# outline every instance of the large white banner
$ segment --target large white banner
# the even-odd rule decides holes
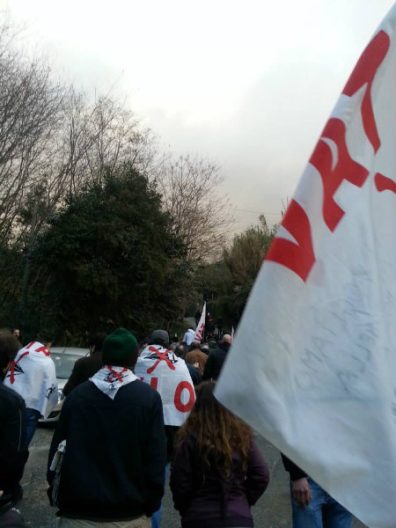
[[[322,133],[257,279],[217,387],[216,395],[220,401],[247,421],[303,469],[337,500],[371,528],[396,528],[396,34],[396,6],[394,6],[361,56]]]

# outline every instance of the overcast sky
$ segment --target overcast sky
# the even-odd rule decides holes
[[[113,0],[0,0],[0,4],[18,24],[25,23],[29,40],[50,56],[51,61],[64,77],[92,93],[113,90],[127,95],[130,106],[146,125],[159,135],[164,146],[174,152],[195,154],[209,158],[220,165],[225,179],[224,189],[229,195],[234,208],[235,230],[239,230],[254,222],[262,211],[272,223],[279,220],[282,205],[292,196],[298,180],[331,110],[357,59],[383,17],[393,4],[393,0]]]

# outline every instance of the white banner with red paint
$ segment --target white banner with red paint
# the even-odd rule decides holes
[[[195,392],[193,383],[188,369],[184,360],[178,357],[171,351],[157,345],[149,345],[143,350],[138,359],[135,369],[136,376],[158,391],[162,399],[164,414],[164,425],[180,426],[184,423],[190,412],[195,402]]]
[[[201,314],[192,342],[194,342],[201,343],[204,334],[206,318],[206,301],[203,306],[203,308]]]
[[[249,423],[303,469],[339,502],[372,528],[396,528],[396,161],[396,5],[390,12],[359,59],[322,133],[257,279],[215,393],[219,400]]]

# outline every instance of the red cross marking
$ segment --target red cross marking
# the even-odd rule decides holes
[[[10,365],[10,383],[13,384],[14,384],[15,380],[15,370],[16,366],[23,358],[29,354],[29,351],[25,351],[18,359],[17,361],[12,361]]]
[[[153,366],[147,369],[147,373],[150,374],[154,371],[161,361],[164,361],[171,370],[176,370],[174,365],[169,359],[167,353],[168,355],[168,349],[164,352],[162,352],[155,347],[154,346],[150,346],[148,351],[152,352],[156,354],[158,358],[156,362],[155,362]]]
[[[35,352],[42,352],[47,356],[51,355],[47,347],[43,345],[42,346],[36,349]],[[32,341],[27,344],[25,348],[27,350],[29,350],[36,342],[37,341]]]
[[[126,368],[122,368],[124,369],[120,372],[118,372],[112,369],[111,366],[107,365],[106,366],[106,367],[113,376],[114,376],[115,380],[122,382],[123,382],[123,375],[128,369]]]
[[[49,352],[48,348],[43,345],[43,346],[40,347],[36,349],[36,352],[41,352],[45,354],[43,355],[50,356],[50,352]]]

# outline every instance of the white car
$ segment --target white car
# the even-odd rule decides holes
[[[89,355],[89,348],[67,347],[51,347],[51,357],[55,364],[58,388],[58,402],[56,406],[46,419],[42,418],[39,421],[40,424],[48,424],[55,423],[58,421],[60,413],[64,400],[63,389],[67,382],[72,372],[74,364],[78,359]]]

